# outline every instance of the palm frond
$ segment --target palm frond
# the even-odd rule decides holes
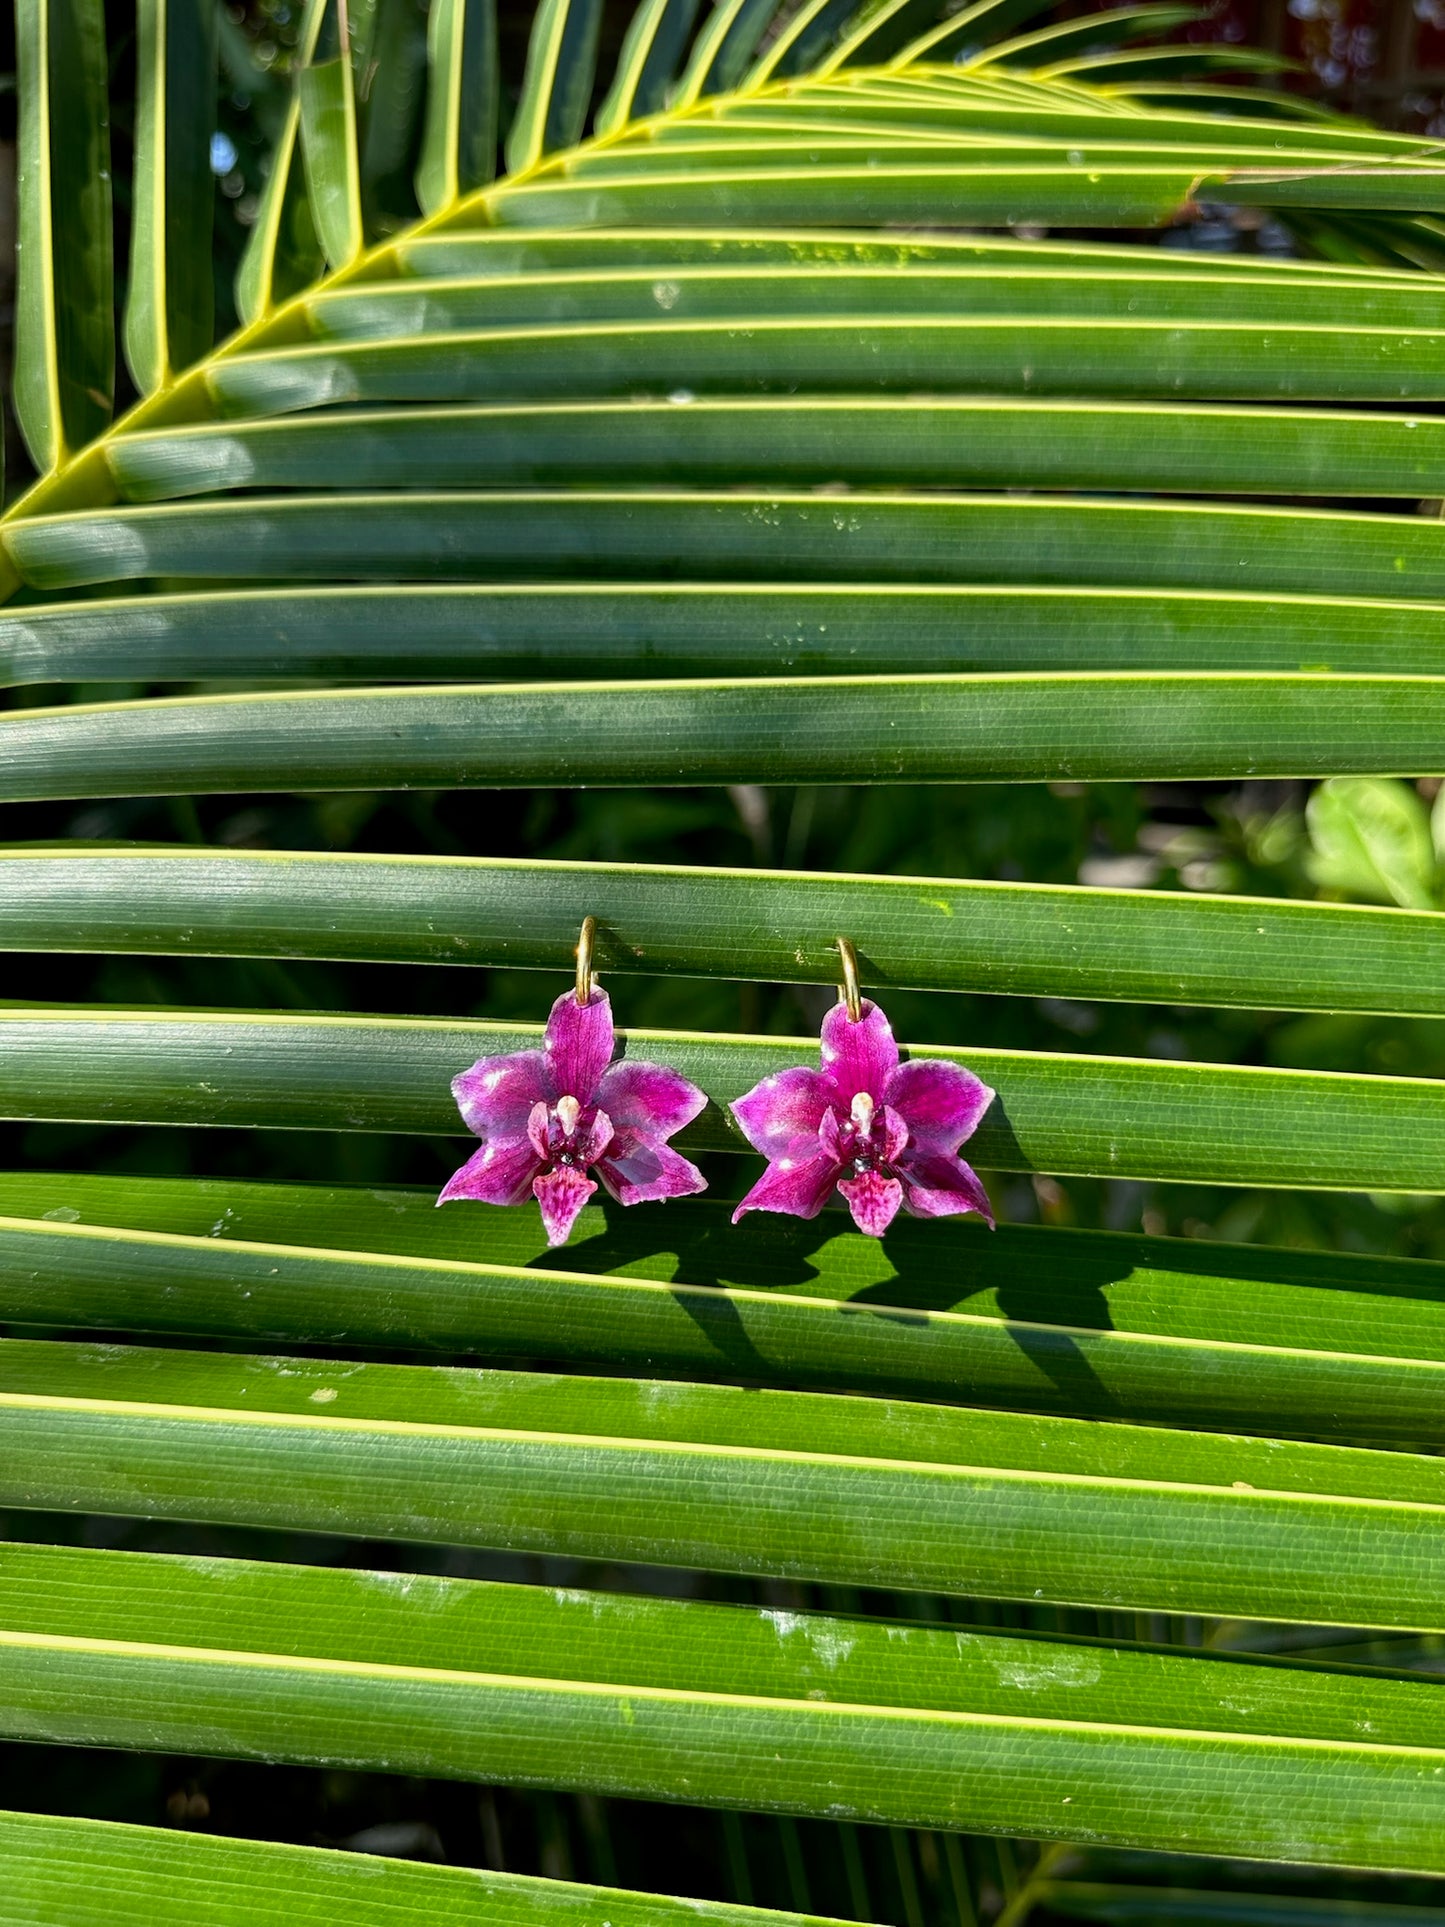
[[[853,2],[643,0],[603,75],[600,0],[541,0],[521,75],[505,74],[493,0],[308,2],[237,287],[243,330],[216,344],[209,303],[214,17],[143,0],[125,350],[143,400],[114,424],[107,81],[97,0],[27,0],[19,11],[22,178],[16,410],[41,479],[4,517],[0,676],[12,685],[129,681],[126,697],[16,705],[0,722],[0,801],[475,788],[787,786],[1404,775],[1445,765],[1445,528],[1412,508],[1445,493],[1438,284],[1445,171],[1437,146],[1199,77],[1280,68],[1267,54],[1132,45],[1192,15],[1167,3],[1037,29],[1038,0]],[[1,1174],[0,1492],[5,1507],[529,1553],[894,1597],[872,1617],[809,1589],[788,1609],[581,1590],[44,1545],[0,1547],[0,1731],[21,1738],[446,1776],[771,1813],[795,1905],[869,1910],[878,1881],[852,1824],[891,1826],[890,1908],[918,1927],[923,1840],[959,1927],[975,1927],[961,1830],[1301,1864],[1445,1873],[1445,1746],[1434,1689],[1408,1670],[1440,1634],[1440,1266],[1022,1226],[912,1228],[879,1246],[827,1221],[726,1233],[727,1205],[691,1204],[660,1230],[590,1208],[566,1254],[505,1213],[461,1227],[423,1192],[32,1173]],[[1337,904],[783,869],[101,846],[0,854],[0,947],[15,953],[553,967],[592,914],[604,970],[738,983],[830,984],[845,930],[873,987],[1400,1019],[1445,1015],[1438,911]],[[477,1055],[536,1045],[534,1022],[207,1007],[144,993],[100,1005],[10,1002],[0,1013],[0,1111],[13,1121],[441,1136],[456,1128],[447,1081]],[[973,1144],[989,1171],[1383,1195],[1445,1191],[1445,1084],[1438,1077],[993,1044],[959,1053],[1000,1092]],[[0,1815],[0,1886],[66,1917],[245,1918],[258,1890],[315,1919],[354,1917],[361,1874],[308,1853]],[[669,1927],[680,1902],[386,1865],[368,1878],[394,1911]],[[727,1103],[810,1048],[792,1037],[718,1032],[707,1014],[624,1042],[694,1079],[712,1103],[682,1141],[707,1154],[741,1150]],[[1241,1919],[1051,1855],[1018,1879],[997,1850],[1004,1922]],[[1329,259],[1201,259],[1138,244],[1208,199],[1277,211]],[[1272,1623],[1188,1650],[1134,1615]],[[491,1356],[506,1370],[314,1356],[317,1347]],[[1015,1627],[932,1624],[936,1594],[1019,1615]],[[847,1822],[819,1876],[794,1822]],[[197,1348],[54,1337],[122,1329]],[[741,1827],[727,1823],[735,1887],[751,1881]]]
[[[320,1927],[342,1927],[381,1907],[398,1927],[423,1927],[440,1916],[460,1927],[577,1927],[604,1914],[619,1927],[782,1927],[803,1927],[798,1916],[531,1879],[297,1847],[174,1834],[163,1829],[8,1812],[0,1815],[0,1866],[8,1906],[43,1919],[45,1911],[63,1917],[73,1927],[107,1927],[118,1918],[145,1918],[159,1927],[185,1927],[200,1916],[220,1927],[255,1922],[266,1909],[274,1918],[302,1916]]]
[[[125,351],[132,376],[143,395],[161,388],[211,348],[214,327],[212,274],[209,259],[214,193],[210,148],[215,116],[216,16],[211,9],[167,0],[141,0],[137,15],[138,58],[136,141],[129,282],[125,321]]]

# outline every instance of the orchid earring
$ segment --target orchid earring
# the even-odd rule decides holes
[[[748,1141],[768,1160],[768,1168],[735,1209],[733,1221],[756,1209],[814,1219],[835,1190],[842,1195],[860,1232],[881,1237],[901,1207],[915,1217],[935,1217],[976,1211],[992,1226],[993,1216],[985,1188],[959,1153],[996,1094],[964,1067],[933,1058],[902,1062],[890,1024],[875,1002],[861,998],[854,945],[843,937],[837,939],[844,977],[840,1002],[823,1018],[820,1069],[796,1066],[767,1077],[730,1107]]]
[[[482,1139],[482,1147],[446,1184],[437,1203],[460,1199],[511,1206],[537,1199],[550,1247],[564,1244],[579,1213],[598,1187],[589,1172],[623,1205],[681,1197],[707,1189],[700,1171],[665,1142],[706,1108],[706,1095],[671,1068],[626,1059],[613,1063],[615,1042],[610,1000],[592,972],[596,919],[587,916],[578,943],[575,987],[556,999],[547,1022],[543,1049],[483,1058],[453,1080],[451,1088],[466,1125]]]

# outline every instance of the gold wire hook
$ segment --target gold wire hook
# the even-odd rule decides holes
[[[578,1006],[586,1009],[595,985],[595,979],[592,968],[596,925],[595,919],[591,914],[583,919],[576,951],[576,999]]]
[[[839,935],[836,940],[836,945],[841,961],[844,981],[841,990],[849,1021],[857,1023],[862,1015],[857,959],[854,945],[850,939]]]

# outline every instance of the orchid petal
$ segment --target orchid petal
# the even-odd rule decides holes
[[[908,1127],[898,1112],[890,1106],[884,1105],[875,1116],[873,1143],[878,1149],[874,1152],[886,1163],[894,1163],[901,1155],[910,1141],[910,1133]]]
[[[935,1151],[951,1153],[973,1133],[996,1093],[965,1067],[940,1060],[913,1059],[899,1065],[888,1079],[885,1095],[887,1103],[902,1116],[914,1141]]]
[[[764,1210],[811,1219],[819,1214],[835,1186],[839,1171],[838,1163],[822,1150],[815,1138],[800,1137],[794,1139],[785,1153],[775,1159],[735,1209],[732,1220],[735,1224],[750,1210]]]
[[[502,1139],[519,1138],[526,1134],[530,1112],[538,1102],[549,1105],[559,1093],[552,1084],[543,1052],[533,1051],[483,1058],[452,1080],[451,1088],[466,1126],[480,1137]]]
[[[882,1237],[894,1218],[904,1197],[904,1188],[898,1179],[884,1176],[880,1171],[872,1170],[838,1184],[838,1188],[847,1202],[855,1224],[859,1231],[874,1237]]]
[[[976,1211],[992,1228],[995,1221],[987,1191],[971,1167],[960,1158],[927,1151],[913,1151],[905,1156],[899,1167],[899,1174],[903,1182],[905,1208],[916,1217],[936,1217]]]
[[[837,1110],[831,1106],[824,1112],[817,1134],[818,1140],[825,1154],[841,1167],[850,1159],[856,1133],[850,1121],[842,1121]]]
[[[794,1138],[816,1136],[835,1096],[829,1081],[821,1072],[799,1065],[770,1075],[729,1106],[743,1133],[755,1149],[771,1160],[786,1153]]]
[[[601,1078],[594,1098],[619,1130],[636,1130],[658,1140],[666,1139],[695,1119],[706,1106],[706,1095],[678,1072],[669,1067],[625,1059],[612,1064]]]
[[[532,1109],[527,1121],[527,1137],[539,1160],[544,1163],[550,1161],[552,1150],[549,1127],[551,1120],[551,1113],[548,1105],[540,1100]]]
[[[598,1161],[595,1172],[611,1195],[623,1205],[666,1200],[698,1193],[707,1189],[706,1180],[694,1164],[666,1144],[623,1131],[616,1134],[608,1154]]]
[[[590,1166],[603,1156],[613,1141],[615,1133],[612,1120],[604,1110],[598,1109],[593,1114],[589,1122],[581,1124],[574,1141],[575,1156],[581,1165]]]
[[[579,1005],[574,991],[569,990],[556,1000],[549,1015],[545,1035],[547,1065],[557,1096],[572,1095],[583,1105],[589,1104],[614,1052],[614,1031],[609,996],[601,988],[594,987],[586,1005]]]
[[[576,1218],[597,1188],[596,1184],[575,1167],[560,1167],[536,1177],[530,1187],[539,1204],[549,1246],[556,1247],[566,1242]]]
[[[867,1093],[878,1105],[884,1101],[886,1083],[899,1064],[899,1052],[889,1021],[879,1007],[869,999],[863,999],[859,1020],[850,1021],[845,1004],[834,1005],[824,1018],[821,1031],[821,1061],[823,1069],[842,1101],[842,1109],[848,1111],[856,1094]]]
[[[438,1204],[462,1198],[497,1205],[514,1205],[525,1201],[539,1167],[538,1156],[525,1136],[506,1139],[490,1139],[450,1179],[438,1197]]]

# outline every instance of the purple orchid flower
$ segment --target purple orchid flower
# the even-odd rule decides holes
[[[994,1220],[987,1192],[957,1148],[974,1130],[996,1094],[968,1069],[936,1059],[901,1061],[890,1023],[874,1002],[864,999],[856,1022],[841,1002],[828,1012],[821,1029],[821,1070],[795,1066],[764,1079],[730,1108],[749,1141],[768,1161],[768,1169],[737,1206],[733,1221],[757,1209],[815,1218],[835,1188],[844,1196],[859,1231],[881,1238],[900,1207],[921,1218],[977,1211],[992,1227]]]
[[[565,1243],[578,1214],[598,1186],[587,1174],[593,1168],[608,1192],[623,1205],[679,1197],[705,1190],[707,1183],[695,1166],[665,1141],[699,1114],[708,1100],[700,1090],[671,1068],[628,1060],[613,1063],[614,1031],[609,996],[595,984],[584,1006],[571,989],[556,1000],[547,1022],[543,1049],[483,1058],[451,1082],[464,1121],[483,1141],[481,1149],[448,1181],[437,1203],[459,1198],[506,1206],[537,1198],[550,1247]]]

